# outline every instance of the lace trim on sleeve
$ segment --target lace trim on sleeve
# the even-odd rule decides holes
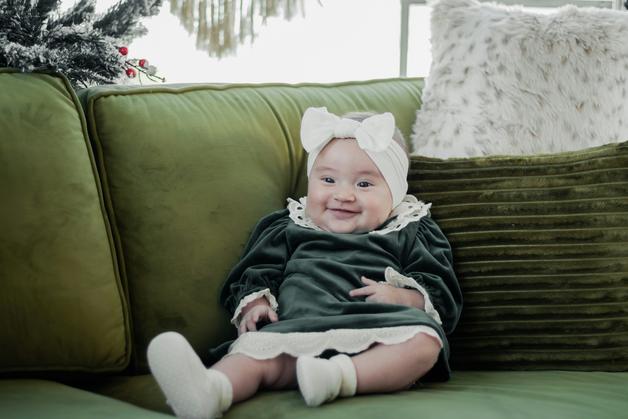
[[[271,307],[276,312],[278,308],[278,304],[275,297],[273,296],[268,288],[259,291],[255,292],[247,295],[241,299],[237,307],[233,316],[230,321],[234,326],[238,327],[240,321],[239,317],[242,311],[247,304],[255,300],[260,297],[265,297],[268,301]]]
[[[439,325],[443,325],[438,311],[435,308],[426,289],[415,281],[413,278],[402,275],[391,267],[387,267],[385,270],[385,277],[386,283],[399,288],[409,287],[417,290],[423,295],[425,302],[425,312],[435,320]]]

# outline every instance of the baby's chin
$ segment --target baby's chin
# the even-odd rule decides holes
[[[360,233],[361,231],[355,229],[337,228],[323,228],[325,231],[338,234],[347,234]]]
[[[348,223],[344,223],[332,222],[330,223],[324,223],[320,226],[323,230],[334,233],[343,234],[356,234],[365,233],[370,231],[376,228],[371,229],[367,227],[361,226],[357,226],[354,224]]]
[[[325,231],[333,233],[344,234],[357,234],[370,232],[378,228],[381,224],[381,222],[374,220],[365,223],[364,217],[357,216],[346,219],[339,219],[324,213],[312,216],[313,215],[308,214],[315,225]]]

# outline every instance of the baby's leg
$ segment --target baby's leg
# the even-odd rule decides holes
[[[355,367],[357,376],[357,393],[377,393],[398,391],[409,387],[431,369],[436,362],[441,348],[439,343],[436,339],[425,334],[421,333],[409,340],[400,344],[388,345],[379,344],[351,358]]]
[[[385,393],[405,389],[429,371],[437,361],[441,346],[437,340],[425,334],[419,334],[405,342],[393,345],[385,345],[379,344],[351,358],[343,354],[335,356],[328,360],[303,356],[297,360],[297,375],[299,387],[307,406],[317,406],[323,403],[331,401],[338,397],[349,397],[357,393]]]
[[[150,369],[176,415],[183,418],[208,419],[217,417],[235,402],[247,399],[261,388],[275,389],[296,387],[295,359],[287,356],[281,356],[274,359],[261,361],[238,355],[226,357],[211,368],[207,369],[184,337],[174,332],[166,332],[155,337],[149,345],[147,353]]]
[[[283,354],[275,358],[266,360],[257,360],[241,354],[235,354],[225,357],[211,367],[225,374],[229,379],[232,384],[233,392],[233,402],[237,402],[245,400],[253,396],[258,390],[263,389],[275,390],[282,389],[293,389],[297,387],[296,374],[296,358]]]

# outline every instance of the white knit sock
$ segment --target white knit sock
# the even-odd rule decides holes
[[[340,354],[330,358],[330,361],[334,362],[340,367],[342,378],[342,382],[339,395],[341,397],[350,397],[355,395],[357,388],[357,377],[355,367],[350,357],[344,354]]]
[[[189,419],[212,419],[218,417],[230,407],[232,399],[232,387],[230,382],[224,374],[216,370],[206,368],[185,338],[176,332],[166,332],[155,337],[150,343],[147,352],[148,362],[152,373],[177,417]]]
[[[335,399],[339,396],[346,397],[351,396],[355,394],[357,380],[354,366],[350,358],[346,355],[338,355],[328,360],[306,356],[302,356],[297,359],[297,378],[300,391],[307,405],[312,407],[317,406]]]

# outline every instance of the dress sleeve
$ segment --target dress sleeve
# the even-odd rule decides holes
[[[440,325],[442,324],[439,313],[435,308],[426,289],[413,278],[401,274],[389,266],[385,270],[385,281],[381,281],[398,288],[408,288],[417,290],[424,297],[424,310],[429,315]]]
[[[285,229],[288,223],[287,210],[282,210],[271,214],[260,221],[254,229],[241,258],[229,274],[220,292],[220,302],[229,312],[232,316],[244,306],[240,302],[247,301],[245,297],[255,294],[266,297],[276,309],[276,303],[272,304],[278,294],[278,290],[283,278],[284,269],[289,256],[285,233]]]
[[[448,334],[453,331],[459,319],[462,307],[462,293],[454,271],[452,254],[450,244],[436,223],[428,216],[424,216],[418,223],[417,232],[412,244],[406,252],[403,262],[403,275],[413,278],[419,285],[425,289],[434,308],[438,313],[444,331]]]

